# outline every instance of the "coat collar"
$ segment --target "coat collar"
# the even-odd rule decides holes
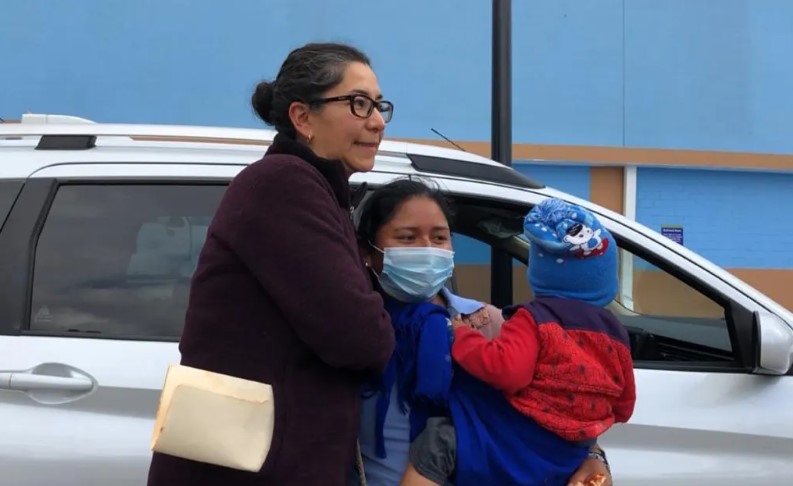
[[[350,193],[348,177],[345,173],[343,164],[338,160],[326,159],[318,156],[305,144],[297,141],[285,135],[279,133],[275,137],[273,142],[267,150],[266,155],[286,154],[298,157],[318,170],[329,183],[341,208],[350,209]]]

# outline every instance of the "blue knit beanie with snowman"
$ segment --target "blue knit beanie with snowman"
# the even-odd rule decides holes
[[[524,233],[531,243],[527,274],[529,283],[536,297],[559,297],[583,301],[599,307],[605,306],[613,300],[618,290],[618,255],[617,246],[612,236],[590,212],[578,206],[553,198],[544,201],[532,209],[524,220]]]

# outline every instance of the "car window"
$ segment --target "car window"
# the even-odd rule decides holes
[[[648,361],[695,361],[718,362],[731,361],[735,359],[731,343],[727,318],[727,309],[721,304],[666,270],[654,265],[625,249],[620,248],[620,290],[610,308],[633,335],[634,359]]]
[[[455,251],[455,283],[457,292],[463,296],[486,302],[491,302],[491,267],[490,263],[491,253],[491,245],[471,237],[458,233],[453,235],[452,243]],[[532,294],[525,277],[527,266],[518,259],[512,258],[512,279],[513,283],[512,298],[513,303],[525,302],[531,300]]]
[[[639,363],[734,363],[736,359],[731,342],[726,307],[677,276],[674,269],[663,269],[650,263],[638,255],[620,248],[620,292],[608,307],[628,329],[631,338],[633,358]],[[526,263],[530,244],[520,233],[522,219],[530,207],[506,207],[503,203],[471,198],[458,198],[455,202],[455,224],[458,230],[453,241],[456,256],[455,282],[457,292],[463,296],[490,302],[490,249],[495,246],[513,255],[513,303],[525,302],[533,298],[526,279]]]
[[[2,229],[4,223],[23,184],[21,181],[9,180],[0,181],[0,229]]]
[[[36,245],[29,330],[48,333],[121,337],[174,338],[180,335],[189,292],[189,283],[206,236],[208,225],[225,190],[224,185],[63,185],[58,190]]]

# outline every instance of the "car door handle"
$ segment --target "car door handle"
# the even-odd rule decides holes
[[[22,391],[45,390],[76,391],[89,391],[93,388],[94,384],[91,380],[79,377],[70,377],[52,376],[13,372],[0,373],[0,383],[5,383],[7,386],[0,387],[5,389]]]
[[[0,390],[6,390],[24,393],[36,402],[48,405],[55,405],[67,403],[79,400],[93,394],[98,388],[98,383],[93,377],[78,368],[62,363],[42,363],[28,370],[8,370],[0,371]]]

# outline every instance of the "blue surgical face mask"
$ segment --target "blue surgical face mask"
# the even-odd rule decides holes
[[[454,268],[454,251],[430,247],[388,247],[383,250],[371,245],[376,249],[384,254],[382,273],[377,276],[381,286],[388,295],[402,302],[413,303],[427,301],[437,295],[448,279],[452,276]]]

